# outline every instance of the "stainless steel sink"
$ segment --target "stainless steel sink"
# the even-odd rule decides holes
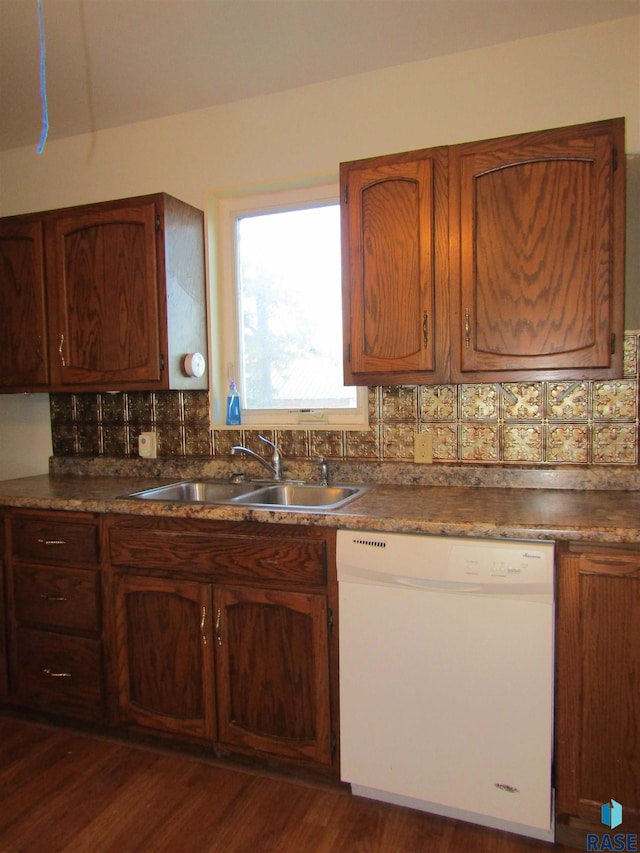
[[[140,491],[123,496],[130,499],[186,503],[226,503],[235,498],[244,495],[260,488],[260,484],[254,484],[247,482],[237,484],[226,481],[183,481]]]
[[[337,507],[357,497],[365,491],[367,487],[357,486],[328,486],[304,484],[276,483],[233,499],[234,504],[258,506],[296,508],[301,509],[308,508],[325,509]]]
[[[280,482],[270,484],[246,482],[237,484],[226,481],[184,481],[135,492],[122,496],[126,499],[181,503],[196,503],[238,505],[274,508],[303,509],[332,509],[342,505],[364,493],[367,487],[346,485],[334,486]]]

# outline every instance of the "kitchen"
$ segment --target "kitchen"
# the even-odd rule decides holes
[[[412,64],[224,106],[48,143],[40,159],[31,146],[15,149],[0,154],[3,188],[0,211],[3,215],[165,190],[202,208],[205,188],[238,183],[263,184],[286,176],[335,171],[337,162],[385,153],[585,121],[616,115],[626,115],[630,175],[638,152],[637,31],[621,20]],[[2,478],[47,471],[51,430],[48,396],[40,398],[4,396],[0,402]],[[639,329],[637,245],[630,238],[627,248],[627,330]],[[402,422],[408,394],[400,388],[376,392],[387,395],[383,407],[378,409],[383,424]],[[58,441],[67,426],[110,429],[103,406],[98,425],[78,416],[76,407],[72,412],[62,412],[53,432]],[[369,458],[363,465],[389,464],[403,467],[401,476],[416,477],[410,458]],[[375,91],[376,115],[384,112],[384,120],[371,127],[371,93]],[[444,476],[449,482],[460,474],[440,470],[420,477]],[[231,129],[239,124],[252,129],[238,141]],[[499,472],[483,469],[482,476],[499,482]],[[607,477],[604,465],[588,472],[595,477]],[[528,476],[517,470],[506,472],[510,481]],[[417,112],[414,105],[428,98],[429,110]],[[553,99],[540,102],[540,92],[553,91]],[[544,479],[555,476],[542,466],[538,473]],[[331,115],[332,133],[325,132]],[[405,419],[415,424],[413,413]]]

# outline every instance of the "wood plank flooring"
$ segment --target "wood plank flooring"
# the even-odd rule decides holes
[[[548,844],[351,796],[346,790],[322,784],[301,783],[269,774],[238,769],[214,760],[196,758],[9,717],[0,717],[0,853],[522,853],[567,851],[571,848]]]

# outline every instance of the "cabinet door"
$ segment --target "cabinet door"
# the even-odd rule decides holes
[[[0,338],[0,391],[43,390],[48,380],[46,337],[43,235],[42,220],[25,220],[7,219],[0,222]]]
[[[349,384],[395,381],[439,381],[447,378],[449,341],[448,320],[447,154],[444,148],[341,164],[343,271],[343,304],[345,347],[345,381]]]
[[[220,742],[278,756],[308,760],[327,765],[331,764],[331,745],[327,611],[326,598],[321,595],[248,589],[219,588],[215,590],[216,626],[216,654],[219,736]]]
[[[120,716],[122,721],[157,730],[209,739],[215,735],[213,652],[211,645],[211,593],[208,585],[195,582],[125,575],[115,577],[115,615]]]
[[[624,121],[611,121],[455,146],[450,149],[451,190],[451,268],[453,330],[453,381],[499,381],[506,378],[611,377],[622,376],[624,259]]]
[[[557,600],[556,794],[559,840],[584,842],[584,826],[590,826],[589,831],[606,831],[600,820],[600,806],[613,798],[623,805],[624,832],[640,832],[640,549],[583,549],[579,546],[564,547],[558,562]],[[572,825],[583,829],[581,837],[571,837]]]
[[[156,248],[156,209],[153,200],[133,205],[97,205],[53,215],[47,223],[46,240],[53,320],[51,328],[50,358],[53,386],[62,390],[73,387],[114,388],[139,387],[141,383],[158,383],[161,377],[159,327],[164,312],[164,297],[159,298],[159,281]]]

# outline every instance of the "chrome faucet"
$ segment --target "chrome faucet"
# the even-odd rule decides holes
[[[261,464],[270,472],[274,480],[278,481],[283,479],[283,465],[282,455],[277,445],[272,442],[263,436],[259,435],[260,440],[272,448],[271,464],[265,460],[262,456],[252,450],[241,445],[231,447],[231,455],[244,454],[256,459]]]

